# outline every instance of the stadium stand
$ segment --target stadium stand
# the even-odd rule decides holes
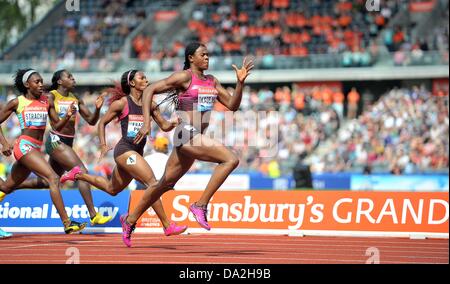
[[[437,1],[440,6],[430,11],[415,11],[410,1],[396,0],[381,1],[380,13],[372,13],[365,8],[365,1],[346,1],[316,0],[312,1],[286,0],[229,1],[223,0],[107,0],[103,1],[87,0],[81,2],[81,13],[71,13],[56,6],[39,25],[42,29],[39,35],[29,33],[18,43],[1,54],[0,74],[12,74],[18,67],[31,66],[48,73],[64,67],[74,72],[103,72],[108,74],[131,67],[148,71],[149,62],[157,62],[156,72],[182,69],[184,45],[191,40],[200,40],[207,43],[211,55],[210,70],[228,70],[232,62],[238,62],[244,54],[256,55],[256,70],[268,69],[276,71],[281,69],[338,68],[344,72],[350,67],[448,65],[448,1]],[[411,173],[448,170],[448,138],[443,138],[448,132],[448,80],[447,90],[443,97],[434,97],[429,83],[427,87],[389,89],[383,97],[369,105],[363,105],[364,94],[358,94],[358,88],[352,93],[350,83],[343,89],[330,92],[314,90],[304,91],[289,83],[247,85],[240,111],[252,110],[264,112],[277,111],[279,129],[278,154],[270,159],[262,157],[267,149],[234,147],[242,158],[238,171],[257,171],[272,177],[291,172],[300,156],[308,155],[314,172],[356,171],[361,172],[369,166],[373,172]],[[113,164],[110,156],[102,167],[96,164],[97,145],[89,143],[95,137],[96,129],[80,120],[75,149],[89,166],[91,171],[108,175]],[[81,91],[87,104],[92,106],[101,86],[86,86]],[[179,28],[168,36],[158,24],[158,18],[170,24],[176,21]],[[219,108],[210,125],[211,132],[220,128],[224,118]],[[11,132],[5,135],[14,138],[19,134],[16,121],[13,117],[4,130]],[[115,124],[107,130],[112,146],[119,138],[120,134]],[[208,169],[203,163],[196,163],[190,171],[202,171]],[[1,100],[5,102],[15,94],[8,88]],[[223,137],[224,141],[232,140],[237,133],[231,132]],[[154,128],[151,136],[166,135]],[[155,26],[142,27],[142,23],[154,22]],[[7,159],[1,162],[5,168],[12,160]],[[433,20],[433,29],[427,30],[429,20]],[[27,45],[28,36],[36,40]],[[266,127],[274,122],[269,117]],[[250,137],[259,133],[249,132]]]
[[[44,71],[50,71],[62,66],[77,71],[117,71],[130,62],[128,56],[137,59],[136,65],[150,59],[159,61],[157,70],[168,71],[182,68],[179,58],[187,41],[198,40],[206,42],[212,55],[224,59],[211,61],[210,70],[225,70],[232,58],[246,54],[257,55],[257,68],[262,69],[324,68],[341,67],[363,67],[388,64],[405,66],[414,65],[432,65],[442,61],[448,63],[448,24],[448,0],[433,14],[423,12],[426,16],[414,20],[407,0],[388,0],[380,2],[380,13],[369,12],[365,7],[365,1],[333,1],[329,0],[303,1],[298,0],[280,1],[173,0],[167,1],[132,0],[107,0],[103,1],[87,0],[81,2],[81,13],[73,13],[56,8],[40,25],[40,34],[30,33],[22,39],[22,43],[32,40],[33,48],[12,48],[3,55],[4,59],[30,59]],[[178,29],[170,29],[170,37],[166,36],[167,30],[155,28],[160,21],[168,21]],[[426,27],[431,20],[436,22],[431,33],[427,32]],[[0,68],[14,71],[17,66],[6,66],[6,61]],[[164,11],[181,16],[164,18]],[[141,22],[147,22],[147,27],[138,27]],[[185,8],[186,2],[193,4],[191,8]],[[183,13],[191,13],[186,17],[182,17]]]
[[[317,152],[310,157],[313,172],[336,172],[345,171],[362,172],[366,170],[376,173],[385,173],[402,174],[421,173],[433,171],[444,171],[448,169],[449,127],[448,96],[435,96],[423,87],[414,86],[410,89],[393,89],[380,98],[375,104],[371,105],[356,119],[351,120],[334,135],[327,144],[327,151]]]

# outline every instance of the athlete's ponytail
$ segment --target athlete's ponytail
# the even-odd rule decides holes
[[[172,91],[168,93],[166,97],[157,104],[156,108],[160,108],[161,106],[166,110],[174,109],[174,110],[178,108],[179,101],[178,98],[178,94],[176,91]]]
[[[134,69],[135,70],[130,70],[122,74],[120,83],[115,83],[115,87],[106,89],[105,91],[111,94],[112,94],[112,96],[109,101],[109,103],[113,103],[112,102],[120,99],[123,97],[128,96],[131,92],[131,88],[130,83],[134,78],[136,74],[139,71]]]

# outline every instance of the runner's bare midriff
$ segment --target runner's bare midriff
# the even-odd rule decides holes
[[[40,141],[43,141],[44,133],[45,135],[45,130],[29,129],[23,129],[22,131],[22,135],[25,135],[36,139]]]

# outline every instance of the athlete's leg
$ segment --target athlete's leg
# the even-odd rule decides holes
[[[87,173],[87,170],[83,163],[73,149],[67,145],[61,142],[51,153],[50,158],[50,163],[53,169],[61,176],[64,171],[68,171],[76,166],[80,167],[82,173]],[[78,185],[80,193],[88,209],[91,218],[95,217],[97,212],[95,210],[91,190],[89,183],[83,181],[79,181]]]
[[[30,175],[31,171],[26,167],[17,161],[13,164],[11,172],[7,178],[5,182],[4,180],[0,179],[0,191],[1,191],[6,194],[9,194],[18,189],[18,186],[22,184],[27,178]]]
[[[49,187],[49,183],[44,179],[40,177],[35,177],[37,178],[31,178],[27,179],[15,188],[18,189],[44,189]]]
[[[134,178],[148,187],[150,185],[156,182],[153,171],[144,158],[138,153],[134,151],[129,151],[119,156],[116,160],[118,167],[124,170]],[[165,228],[169,227],[170,221],[167,217],[160,199],[158,199],[151,205]],[[134,155],[134,163],[128,163],[127,160],[132,155]]]
[[[65,210],[64,204],[60,190],[59,183],[59,176],[55,173],[51,167],[44,158],[41,152],[35,151],[37,150],[32,150],[20,159],[20,163],[39,176],[46,180],[49,184],[50,193],[52,201],[56,208],[64,225],[70,224],[70,220]]]
[[[207,185],[205,190],[199,200],[196,202],[197,206],[205,207],[209,202],[213,195],[219,188],[230,174],[239,164],[239,159],[234,153],[222,144],[206,136],[199,134],[192,139],[192,145],[186,144],[180,147],[180,151],[184,156],[203,161],[218,163],[212,174],[211,178]],[[200,146],[192,146],[194,145],[202,145]]]
[[[111,180],[101,176],[95,176],[90,174],[82,173],[76,175],[76,180],[80,181],[84,181],[88,183],[113,196],[115,196],[126,188],[132,180],[134,178],[124,170],[119,168],[116,165],[113,171]]]
[[[13,236],[13,234],[8,232],[3,231],[0,227],[0,239],[3,238],[9,238]]]
[[[49,183],[44,179],[40,177],[35,177],[37,178],[29,178],[16,187],[18,189],[40,189],[49,188]],[[49,161],[48,162],[57,175],[60,176],[64,173],[64,169],[55,161],[50,157]]]
[[[189,170],[195,160],[180,153],[179,148],[175,148],[170,155],[166,165],[165,172],[163,176],[159,182],[151,184],[146,190],[142,198],[133,212],[128,216],[127,221],[130,224],[135,224],[142,214],[153,204],[167,191],[173,188],[180,178]]]

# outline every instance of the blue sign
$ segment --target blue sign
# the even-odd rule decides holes
[[[285,190],[295,188],[295,183],[294,179],[290,176],[282,176],[278,178],[273,178],[267,177],[259,173],[251,173],[253,174],[249,174],[250,178],[250,189],[257,190],[269,189],[272,190]]]
[[[313,182],[313,188],[316,189],[335,189],[346,190],[350,189],[351,183],[351,174],[343,173],[336,174],[330,173],[325,173],[323,174],[312,174]]]
[[[51,200],[50,194],[48,190],[19,190],[5,197],[4,201],[0,205],[0,227],[63,227],[62,223],[58,213]],[[130,194],[128,190],[125,190],[116,196],[111,196],[99,190],[93,190],[92,195],[96,211],[106,216],[113,216],[113,220],[102,226],[113,227],[121,227],[119,219],[120,215],[126,213],[128,209]],[[61,191],[67,214],[72,220],[82,222],[89,222],[90,217],[87,208],[78,190],[63,190]],[[103,227],[98,225],[95,227]]]
[[[393,175],[352,175],[351,180],[351,190],[366,190],[389,191],[393,190],[398,191],[449,191],[449,184],[448,175],[403,175],[399,176]]]

